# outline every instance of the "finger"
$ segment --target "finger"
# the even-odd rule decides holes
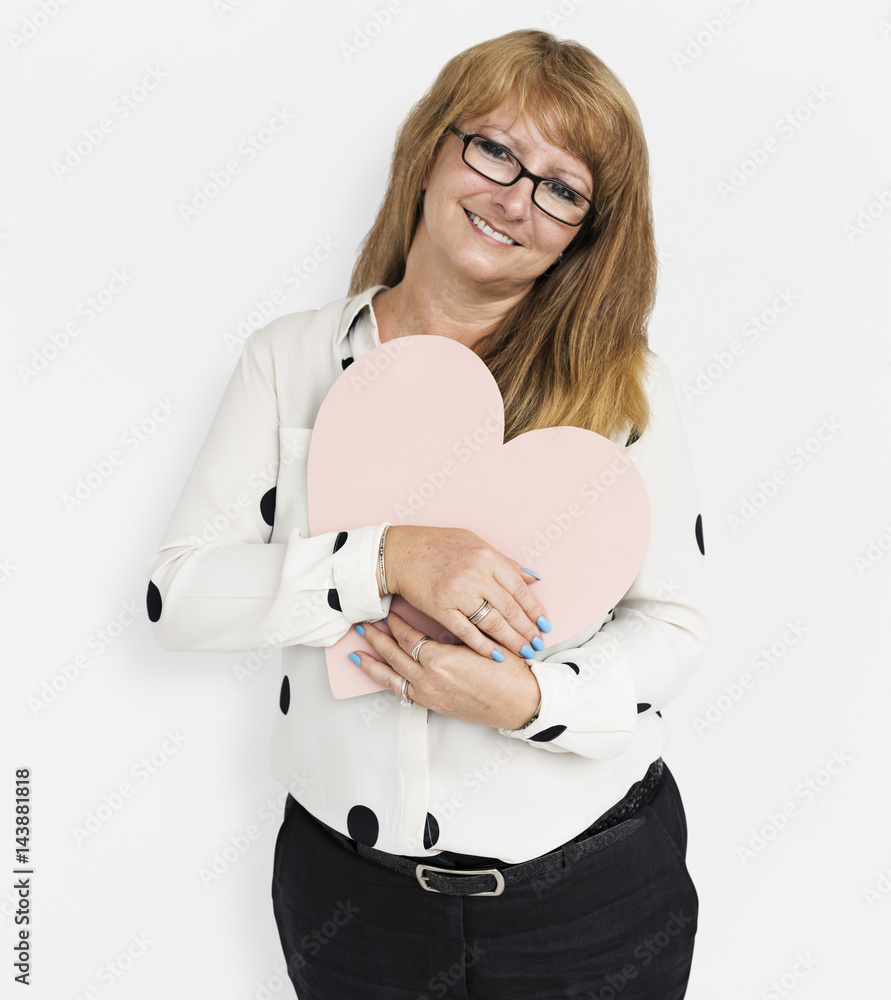
[[[391,610],[385,619],[387,626],[402,650],[410,655],[415,646],[425,634],[413,626],[403,618]]]
[[[356,657],[359,661],[358,665],[379,685],[392,691],[401,697],[402,693],[403,677],[388,665],[361,651],[354,651],[349,657]],[[407,687],[407,695],[411,700],[415,700],[411,682]]]
[[[525,656],[534,656],[535,650],[528,639],[509,625],[497,609],[493,606],[482,620],[475,625],[470,623],[468,615],[457,609],[446,611],[442,620],[448,629],[462,642],[480,654],[500,662],[504,661],[506,650]]]
[[[492,607],[477,623],[470,623],[469,618],[480,606],[466,613],[470,627],[474,627],[514,652],[526,657],[533,657],[536,651],[544,648],[544,643],[537,624],[529,620],[526,614],[509,593],[499,586],[493,581],[486,596]]]
[[[540,579],[538,575],[527,567],[521,567],[516,561],[505,556],[506,560],[515,570],[519,579],[515,579],[508,573],[500,572],[500,568],[496,568],[494,575],[499,584],[509,593],[534,625],[544,632],[550,631],[550,623],[547,617],[547,611],[529,588],[530,584]],[[540,621],[544,618],[544,624]],[[526,578],[531,577],[531,581]]]
[[[362,627],[362,634],[387,665],[400,676],[400,685],[402,677],[414,678],[421,667],[419,663],[412,658],[410,654],[403,649],[395,634],[391,637],[387,635],[381,630],[368,623],[363,626],[357,626],[357,631]]]

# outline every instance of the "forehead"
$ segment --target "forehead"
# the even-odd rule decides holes
[[[490,109],[471,113],[472,117],[466,120],[468,124],[472,122],[475,128],[483,128],[493,139],[505,141],[520,156],[542,147],[562,159],[568,157],[587,169],[586,156],[579,143],[571,140],[564,132],[553,113],[537,113],[528,109],[521,110],[515,96],[511,95]]]

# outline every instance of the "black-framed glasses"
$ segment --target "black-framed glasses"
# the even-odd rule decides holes
[[[527,170],[517,158],[506,148],[482,134],[467,134],[453,125],[450,130],[463,141],[462,157],[465,164],[485,178],[502,186],[511,186],[523,177],[528,177],[533,181],[532,202],[541,210],[561,223],[572,226],[580,226],[591,209],[590,200],[558,179],[538,176]]]

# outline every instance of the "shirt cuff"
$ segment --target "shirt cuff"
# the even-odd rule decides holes
[[[372,622],[385,618],[389,611],[393,594],[379,596],[377,581],[378,556],[381,536],[388,523],[338,532],[333,557],[334,588],[343,614],[350,623]]]
[[[498,729],[503,735],[523,740],[537,747],[555,752],[574,752],[591,758],[609,758],[623,753],[631,740],[636,724],[636,698],[634,686],[628,671],[612,664],[590,671],[583,683],[587,697],[579,698],[580,677],[569,663],[539,661],[526,659],[541,688],[542,702],[538,718],[526,728],[518,730]]]

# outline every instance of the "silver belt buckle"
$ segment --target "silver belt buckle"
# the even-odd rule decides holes
[[[472,896],[493,896],[502,894],[505,886],[503,875],[499,869],[482,869],[464,870],[440,868],[424,864],[417,864],[416,869],[416,877],[420,885],[427,891],[441,892],[434,887],[426,884],[426,876],[422,874],[422,869],[426,869],[432,872],[440,872],[446,874],[464,874],[475,875],[492,874],[496,881],[496,889],[492,891],[484,891],[466,894]]]

